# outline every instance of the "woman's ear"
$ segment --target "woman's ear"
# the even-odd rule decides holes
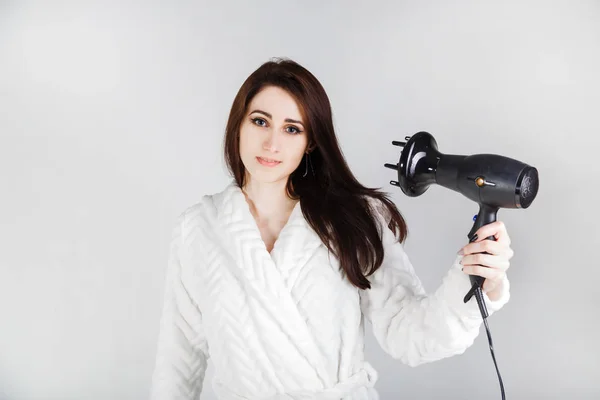
[[[316,149],[316,143],[313,142],[315,141],[311,141],[308,146],[306,150],[307,153],[311,153],[314,149],[315,147]]]

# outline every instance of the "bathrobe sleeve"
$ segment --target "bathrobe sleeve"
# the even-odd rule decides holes
[[[157,349],[154,370],[152,377],[150,396],[151,400],[187,400],[198,399],[203,387],[203,383],[209,357],[208,346],[204,333],[201,311],[190,296],[182,279],[180,253],[184,239],[183,235],[184,227],[184,212],[178,218],[173,232],[166,274],[166,281],[162,311],[160,322]]]
[[[483,321],[474,296],[466,305],[462,300],[471,287],[468,275],[462,272],[460,262],[462,256],[458,256],[443,278],[441,285],[431,294],[426,293],[403,247],[387,224],[387,220],[382,213],[378,213],[379,221],[382,225],[382,239],[385,253],[383,263],[379,269],[368,278],[371,283],[371,289],[361,290],[360,297],[362,314],[371,322],[374,335],[385,352],[409,366],[414,366],[463,353],[474,342]],[[509,280],[505,277],[502,296],[494,302],[484,295],[489,316],[509,301]]]

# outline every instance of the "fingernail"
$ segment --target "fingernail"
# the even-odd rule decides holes
[[[472,237],[471,242],[475,242],[478,238],[478,235],[476,234]]]
[[[456,253],[459,255],[463,255],[464,253],[463,249],[461,249]]]

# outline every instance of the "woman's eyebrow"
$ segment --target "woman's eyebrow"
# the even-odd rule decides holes
[[[272,119],[272,115],[270,113],[257,109],[253,111],[249,114],[255,113],[259,113],[263,114],[269,118]],[[286,117],[285,122],[296,123],[302,125],[304,124],[300,121],[288,118],[287,119]]]

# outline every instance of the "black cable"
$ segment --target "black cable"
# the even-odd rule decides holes
[[[502,395],[502,399],[505,400],[505,392],[503,383],[498,367],[494,351],[492,339],[490,331],[487,320],[488,314],[485,303],[481,287],[477,287],[474,292],[474,295],[477,301],[483,320],[485,326],[488,339],[489,346],[495,367],[499,381]]]
[[[489,315],[486,307],[482,289],[480,285],[474,283],[473,285],[465,297],[463,302],[467,302],[471,297],[471,296],[475,296],[486,330],[490,350],[497,374],[499,381],[502,396],[502,400],[505,400],[505,392],[503,383],[498,367],[494,351],[492,339],[491,334],[487,320],[487,318]],[[473,235],[469,240],[470,243],[474,242],[477,238],[477,235]],[[491,238],[493,241],[494,239],[492,236]],[[490,254],[485,252],[484,252],[484,254]]]

